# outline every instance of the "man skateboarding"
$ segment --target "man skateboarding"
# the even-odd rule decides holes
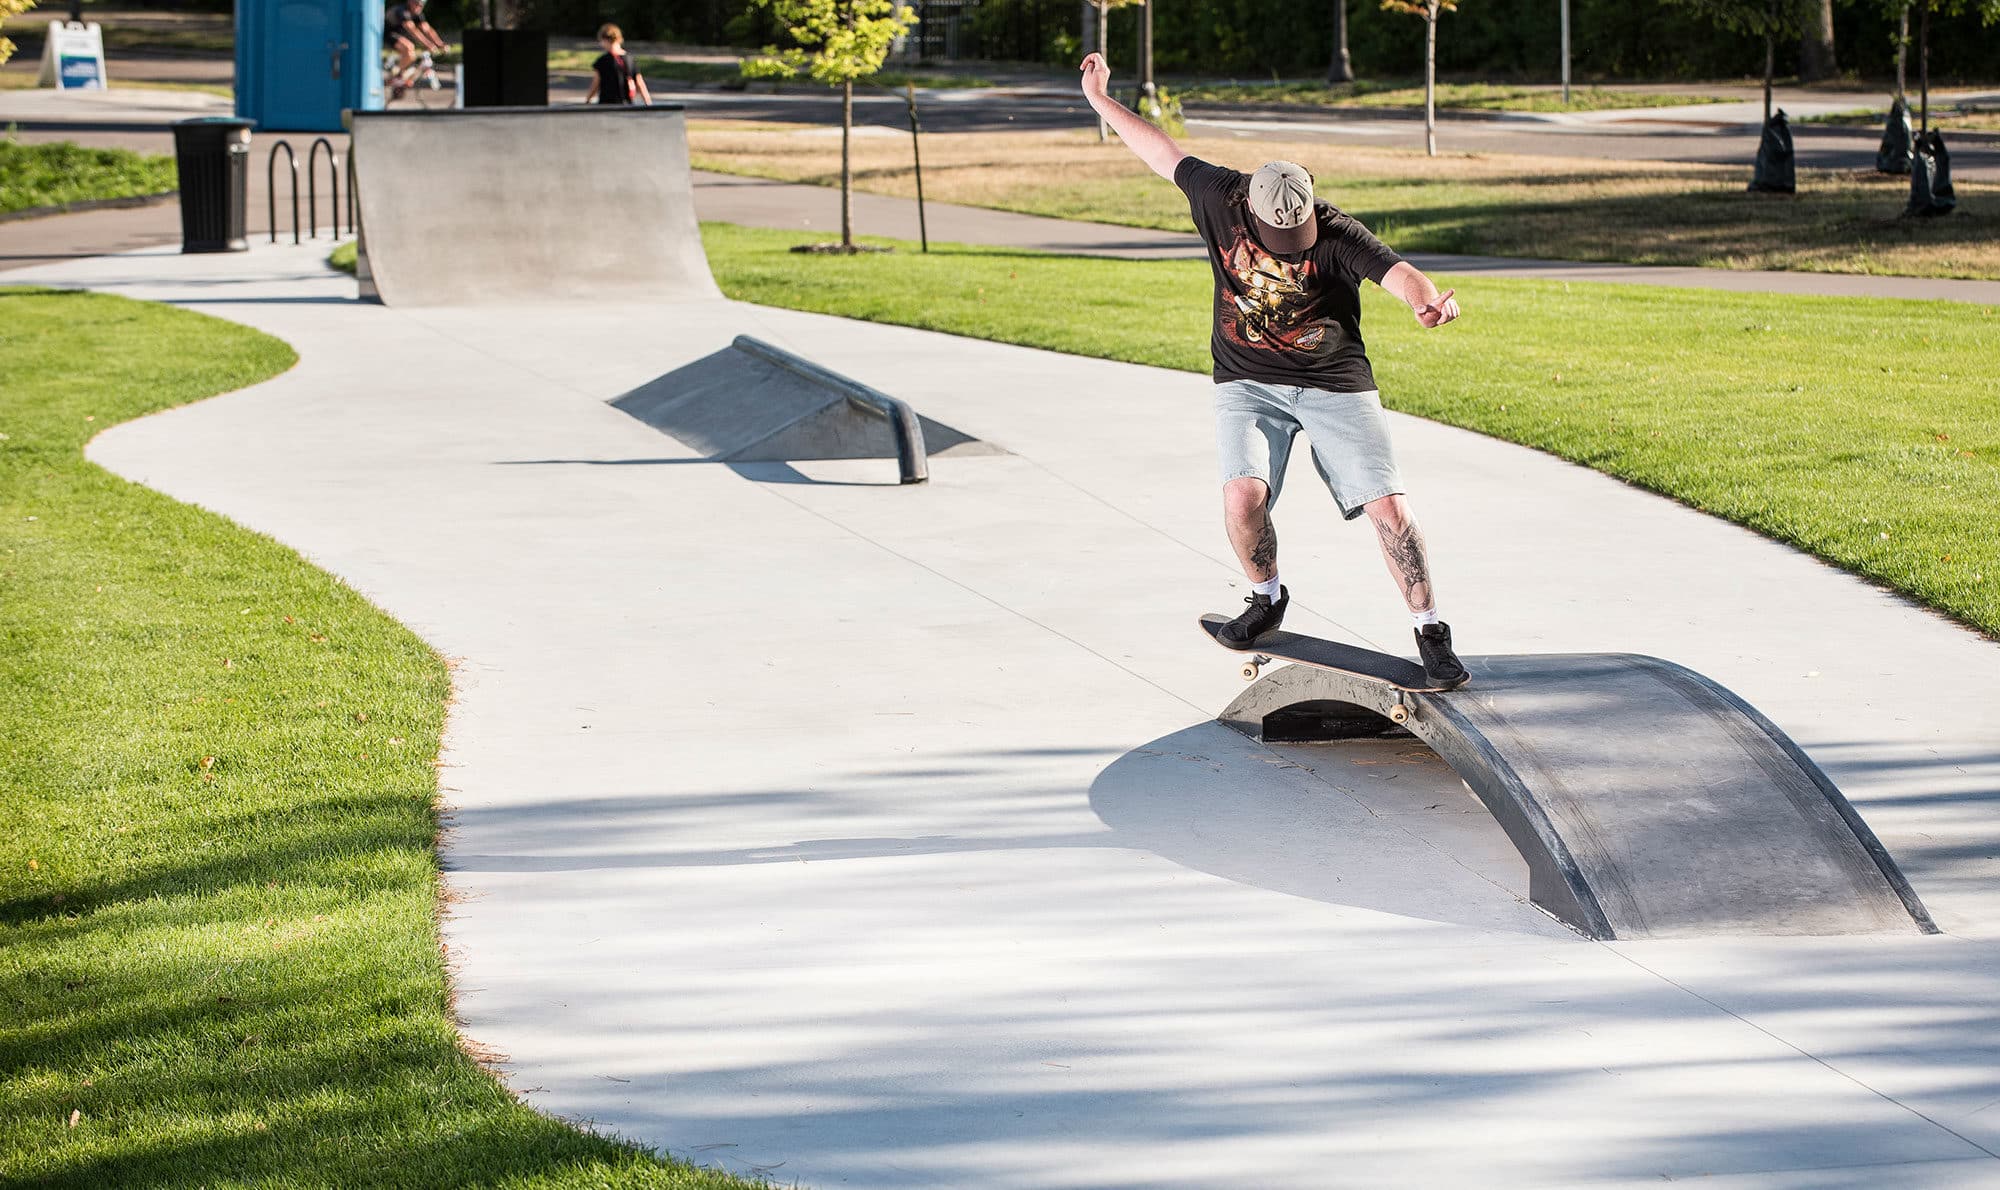
[[[1214,278],[1213,371],[1225,520],[1229,539],[1252,586],[1247,609],[1216,632],[1221,644],[1245,650],[1282,623],[1290,593],[1280,582],[1271,510],[1280,492],[1295,434],[1307,433],[1317,469],[1346,519],[1368,515],[1415,624],[1416,639],[1427,677],[1439,689],[1462,685],[1469,676],[1452,649],[1450,628],[1439,619],[1423,540],[1407,504],[1360,330],[1359,283],[1368,279],[1408,303],[1420,325],[1432,329],[1458,317],[1458,304],[1352,218],[1313,196],[1311,176],[1298,164],[1271,161],[1249,176],[1187,155],[1169,136],[1108,96],[1109,69],[1101,55],[1092,53],[1080,65],[1084,97],[1137,157],[1186,193],[1195,226],[1207,245]]]

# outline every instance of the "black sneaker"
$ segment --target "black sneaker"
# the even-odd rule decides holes
[[[1276,629],[1281,625],[1289,600],[1289,589],[1281,586],[1279,596],[1275,602],[1259,592],[1246,598],[1247,610],[1218,630],[1217,639],[1226,647],[1242,650],[1250,649],[1258,637]]]
[[[1469,674],[1453,650],[1449,625],[1440,622],[1415,630],[1416,641],[1427,677],[1438,688],[1448,690],[1464,685],[1469,679]]]

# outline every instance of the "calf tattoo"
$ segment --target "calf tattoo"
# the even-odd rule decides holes
[[[1415,520],[1406,520],[1399,526],[1377,519],[1375,523],[1384,554],[1411,610],[1422,610],[1433,605],[1424,543]]]
[[[1276,567],[1277,543],[1274,524],[1267,513],[1264,517],[1255,542],[1252,547],[1250,555],[1252,566],[1261,572],[1270,572]]]

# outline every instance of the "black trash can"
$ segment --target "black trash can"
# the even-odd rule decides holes
[[[548,105],[548,38],[545,31],[466,29],[462,35],[463,54],[462,99],[463,107],[536,107]]]
[[[246,228],[248,159],[251,121],[227,117],[208,117],[177,121],[174,126],[184,253],[247,251]]]

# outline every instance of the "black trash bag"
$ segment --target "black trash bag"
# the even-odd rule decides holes
[[[1889,174],[1909,174],[1911,170],[1911,153],[1914,135],[1906,104],[1900,96],[1893,103],[1876,158],[1876,170]]]
[[[1764,125],[1752,181],[1748,187],[1749,191],[1792,194],[1796,192],[1794,149],[1786,115],[1780,108]]]
[[[1910,199],[1905,214],[1924,217],[1948,215],[1955,207],[1955,195],[1950,176],[1949,154],[1938,131],[1933,129],[1916,137],[1912,158]]]

